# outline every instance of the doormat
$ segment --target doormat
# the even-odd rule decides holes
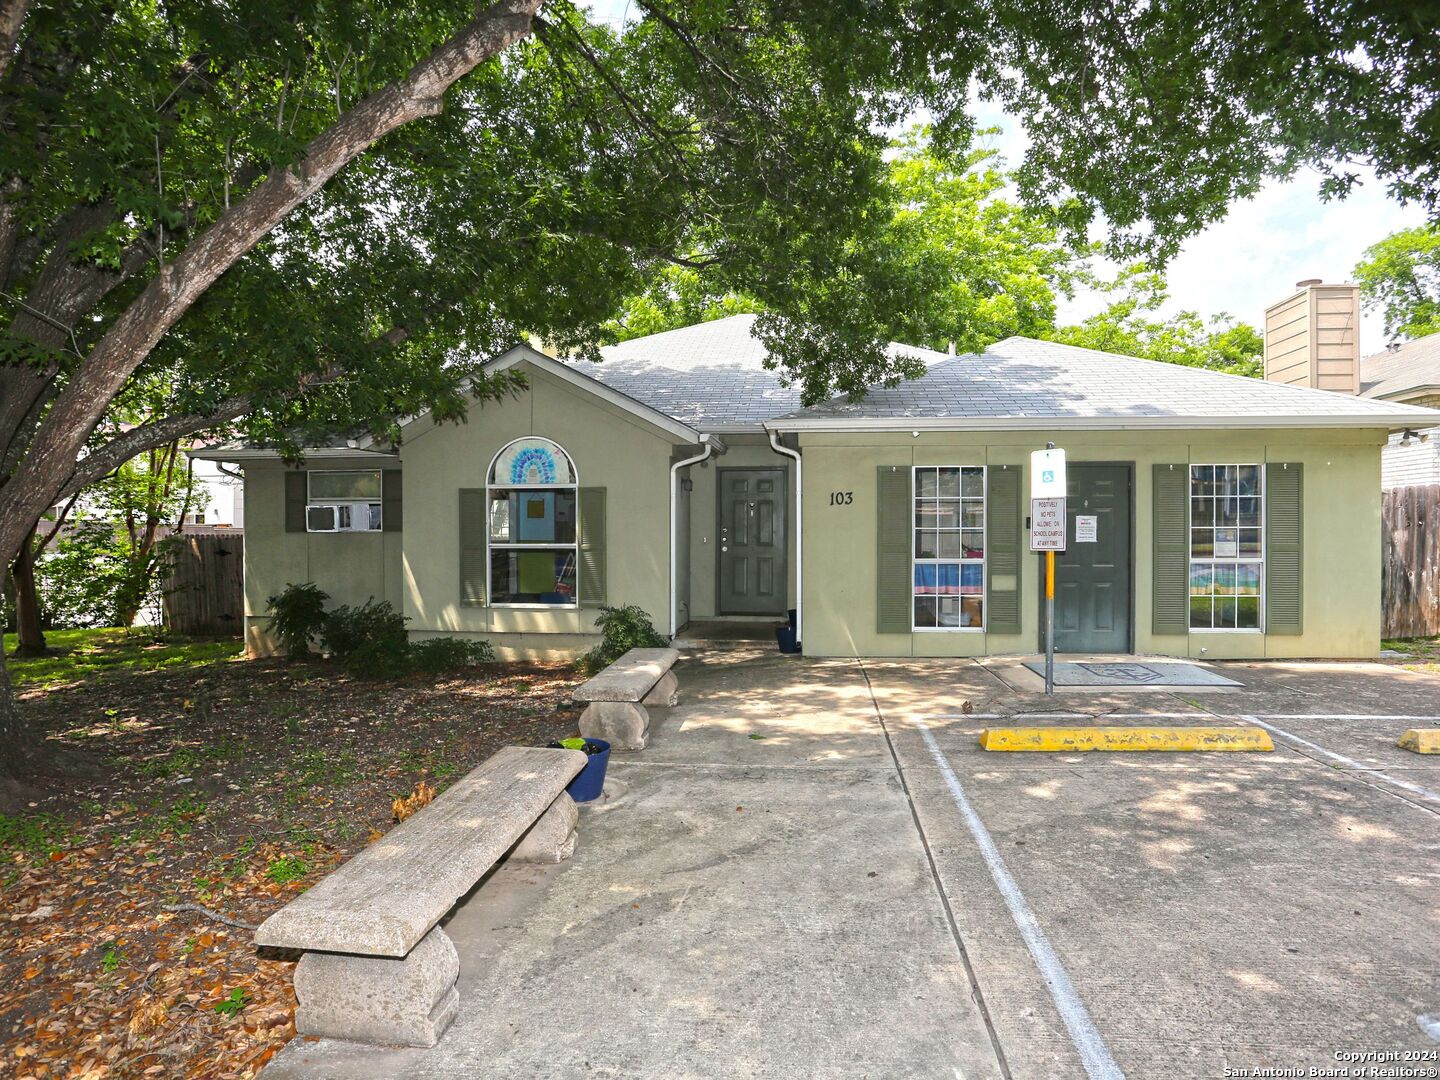
[[[1243,684],[1196,665],[1180,662],[1066,662],[1056,661],[1054,665],[1054,682],[1056,686],[1239,686]],[[1024,667],[1043,677],[1045,668],[1043,660],[1036,662],[1026,661]]]

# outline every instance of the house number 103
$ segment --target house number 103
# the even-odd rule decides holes
[[[853,501],[853,491],[832,491],[830,494],[830,506],[847,505],[851,505]]]

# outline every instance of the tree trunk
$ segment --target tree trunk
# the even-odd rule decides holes
[[[39,601],[35,578],[35,530],[33,526],[21,546],[20,552],[12,566],[12,579],[14,583],[18,642],[15,654],[24,657],[44,656],[48,650],[42,627]]]
[[[24,809],[26,802],[39,794],[39,790],[28,778],[31,772],[27,765],[33,756],[37,741],[21,720],[11,687],[4,649],[0,646],[0,813],[14,814]]]
[[[414,66],[409,74],[350,107],[309,143],[296,163],[269,175],[192,239],[172,262],[162,267],[110,326],[77,367],[29,437],[30,397],[17,409],[13,393],[0,394],[0,464],[7,465],[13,439],[26,435],[23,455],[0,489],[0,567],[13,562],[31,527],[56,500],[76,469],[86,442],[108,406],[160,340],[219,277],[336,174],[385,135],[409,122],[441,113],[445,93],[461,77],[532,32],[531,19],[544,0],[496,0]],[[0,798],[25,786],[23,764],[38,757],[40,740],[27,735],[14,704],[0,656]],[[17,29],[26,5],[24,0],[0,0],[4,34]],[[5,419],[7,408],[19,414]]]

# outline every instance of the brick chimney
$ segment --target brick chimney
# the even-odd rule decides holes
[[[1319,279],[1307,279],[1296,283],[1296,292],[1266,309],[1264,324],[1264,367],[1266,380],[1357,395],[1360,389],[1359,340],[1360,312],[1358,284],[1325,284]]]

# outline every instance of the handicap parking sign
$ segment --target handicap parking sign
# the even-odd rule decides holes
[[[1064,449],[1057,448],[1032,452],[1031,473],[1031,499],[1065,498],[1067,493],[1066,488],[1066,461]]]

